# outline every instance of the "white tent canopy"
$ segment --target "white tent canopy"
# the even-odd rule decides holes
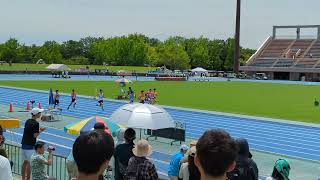
[[[61,64],[52,64],[47,67],[46,68],[46,69],[58,71],[67,71],[71,70],[67,65]]]
[[[191,70],[193,72],[196,72],[199,73],[197,72],[201,73],[205,73],[209,72],[205,69],[200,67],[198,67]]]
[[[162,108],[161,107],[148,104],[135,103],[133,104],[128,104],[123,106],[118,109],[111,115],[111,119],[118,124],[133,128],[147,129],[151,129],[153,130],[166,128],[175,127],[174,121],[173,120],[169,113]]]

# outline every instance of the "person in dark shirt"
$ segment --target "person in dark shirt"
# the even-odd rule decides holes
[[[22,179],[25,180],[30,180],[31,168],[30,162],[32,154],[33,154],[35,145],[39,134],[45,130],[45,128],[39,128],[39,122],[37,121],[41,120],[41,113],[45,110],[37,108],[33,108],[31,112],[32,118],[27,120],[25,123],[25,125],[22,140],[21,145],[22,143],[22,158],[23,162],[22,167]]]
[[[123,180],[128,165],[129,159],[134,155],[132,151],[132,150],[134,147],[134,142],[133,142],[136,137],[136,134],[134,130],[135,129],[129,128],[125,131],[124,135],[125,143],[121,144],[118,145],[115,149],[114,157],[115,159],[115,180]]]

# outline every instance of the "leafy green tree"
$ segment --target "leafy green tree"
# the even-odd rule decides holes
[[[19,41],[13,38],[10,38],[9,40],[4,43],[1,49],[1,54],[2,60],[7,61],[17,62],[17,58],[18,50],[20,46]]]
[[[80,41],[68,40],[70,41],[63,42],[63,44],[61,46],[61,53],[64,59],[70,59],[71,57],[78,56],[83,56],[84,54],[84,49],[83,45]]]
[[[164,65],[168,67],[173,70],[177,69],[182,70],[184,70],[190,68],[189,62],[190,62],[188,55],[185,50],[183,45],[176,42],[175,39],[171,39],[170,37],[170,39],[160,46],[159,45],[158,53],[159,51],[160,62]]]

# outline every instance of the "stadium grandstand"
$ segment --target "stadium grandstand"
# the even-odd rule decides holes
[[[320,81],[320,25],[299,25],[295,26],[273,26],[273,35],[267,38],[261,46],[257,49],[256,53],[251,56],[248,60],[245,65],[240,67],[240,70],[252,75],[256,73],[265,73],[269,79],[284,80],[291,80]],[[296,34],[294,38],[283,37],[277,36],[277,29],[296,29]],[[311,28],[315,29],[317,34],[312,37],[313,38],[301,36],[301,29],[309,29]]]

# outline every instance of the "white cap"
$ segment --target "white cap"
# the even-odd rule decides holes
[[[186,145],[184,144],[180,146],[180,150],[186,151],[190,148]]]
[[[31,111],[32,116],[33,115],[38,115],[36,114],[41,113],[45,110],[43,109],[41,109],[36,107],[37,108],[33,108]]]

